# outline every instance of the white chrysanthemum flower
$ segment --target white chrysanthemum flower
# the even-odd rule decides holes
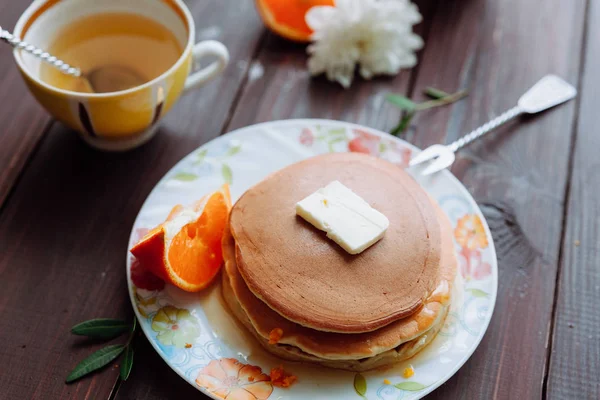
[[[357,64],[361,75],[365,80],[381,74],[395,75],[403,68],[413,67],[417,61],[415,51],[423,46],[423,40],[411,30],[413,26],[421,21],[421,16],[416,6],[408,0],[336,0],[336,6],[317,6],[310,9],[306,16],[307,23],[314,32],[311,38],[314,42],[308,48],[309,55],[308,66],[310,73],[315,76],[325,72],[329,80],[336,81],[346,88],[351,85]]]

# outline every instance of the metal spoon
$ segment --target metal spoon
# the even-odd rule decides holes
[[[16,37],[11,33],[5,30],[0,26],[0,39],[14,47],[27,52],[58,69],[63,73],[74,77],[79,78],[77,87],[78,91],[90,93],[105,93],[126,90],[143,84],[147,81],[130,68],[122,66],[112,65],[104,66],[96,68],[85,74],[78,68],[70,65],[45,51],[23,41]]]
[[[543,111],[572,99],[577,95],[577,90],[571,85],[555,75],[547,75],[539,81],[520,98],[517,105],[479,128],[448,145],[435,144],[427,148],[411,159],[409,165],[412,167],[430,160],[432,162],[420,173],[426,176],[447,168],[455,161],[455,152],[498,127],[523,114],[534,114]]]

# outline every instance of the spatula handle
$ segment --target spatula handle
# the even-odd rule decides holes
[[[467,145],[486,134],[522,114],[523,110],[519,106],[515,106],[507,111],[466,135],[447,146],[454,152]]]
[[[81,71],[77,68],[73,67],[54,56],[51,55],[47,52],[23,41],[16,37],[11,33],[5,30],[0,27],[0,39],[17,49],[20,49],[31,54],[45,62],[50,64],[57,68],[63,73],[77,77],[81,76]]]

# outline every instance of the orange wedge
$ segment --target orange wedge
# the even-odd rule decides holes
[[[231,200],[228,185],[224,185],[217,191],[202,198],[191,207],[175,206],[167,218],[167,220],[149,232],[130,250],[142,266],[163,280],[189,292],[199,291],[211,283],[221,267],[223,260],[221,246],[221,240],[231,207]]]
[[[321,5],[334,6],[334,0],[256,0],[256,5],[259,13],[263,21],[268,28],[274,32],[288,39],[300,42],[309,42],[312,31],[307,24],[305,20],[305,15],[310,8]]]

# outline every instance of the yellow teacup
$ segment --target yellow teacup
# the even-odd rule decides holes
[[[67,91],[49,85],[40,79],[40,60],[27,53],[15,49],[14,56],[31,92],[51,115],[77,131],[86,142],[99,149],[116,151],[134,148],[146,142],[155,134],[158,121],[165,115],[184,92],[198,87],[219,75],[227,65],[229,57],[226,47],[218,41],[203,41],[195,44],[195,26],[190,11],[181,0],[35,0],[20,18],[14,30],[16,36],[41,48],[47,48],[61,28],[76,19],[100,13],[115,12],[131,12],[156,21],[173,33],[180,42],[183,52],[175,64],[158,78],[132,89],[113,93],[89,94]],[[199,71],[190,73],[194,63],[199,64],[204,57],[216,58],[214,62]]]

